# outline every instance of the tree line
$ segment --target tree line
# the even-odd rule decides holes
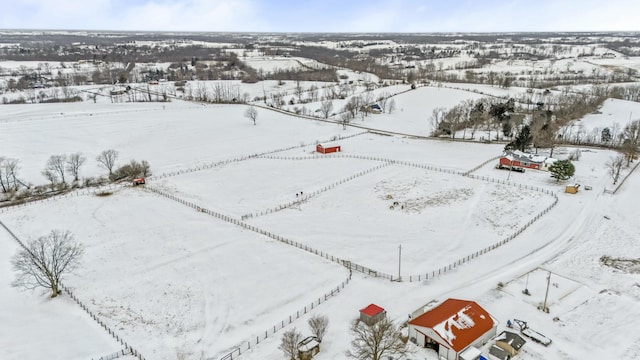
[[[120,166],[115,166],[120,153],[112,148],[101,152],[95,159],[97,165],[108,172],[107,176],[97,177],[86,177],[80,182],[80,170],[86,163],[87,159],[82,153],[62,154],[51,155],[47,160],[41,174],[50,184],[36,186],[21,179],[19,159],[0,157],[0,190],[5,196],[6,200],[19,200],[34,196],[44,195],[51,192],[62,192],[72,188],[97,186],[111,182],[129,180],[139,177],[146,177],[151,175],[151,166],[146,160],[139,161],[133,160]]]

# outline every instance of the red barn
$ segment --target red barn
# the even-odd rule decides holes
[[[409,321],[409,338],[419,346],[435,349],[441,359],[454,360],[460,360],[460,354],[466,351],[473,352],[476,348],[480,347],[496,334],[497,323],[488,312],[473,301],[454,299],[448,299],[437,306],[426,311],[421,315]]]
[[[339,146],[328,147],[324,147],[320,144],[319,143],[316,147],[316,151],[320,153],[326,154],[328,153],[339,152],[341,151],[341,147]]]

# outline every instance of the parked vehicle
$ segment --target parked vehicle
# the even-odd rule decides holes
[[[139,178],[133,179],[133,185],[135,186],[140,185],[144,185],[146,182],[144,177]]]
[[[509,170],[517,172],[524,173],[525,171],[525,169],[521,167],[511,166],[506,166],[501,164],[497,164],[499,165],[496,165],[496,169]]]

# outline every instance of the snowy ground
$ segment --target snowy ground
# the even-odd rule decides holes
[[[325,143],[342,145],[344,157],[295,159],[312,155],[314,143],[362,131],[261,110],[256,127],[244,115],[244,105],[205,106],[174,102],[166,104],[115,104],[21,105],[0,107],[0,140],[3,156],[20,158],[22,176],[32,183],[43,183],[40,173],[49,155],[82,151],[89,159],[82,177],[103,173],[92,160],[100,151],[111,147],[120,151],[124,162],[131,158],[148,160],[156,174],[193,168],[221,160],[289,148],[262,158],[253,158],[175,176],[164,177],[147,185],[232,217],[278,207],[295,199],[296,192],[318,193],[296,206],[249,219],[245,222],[326,252],[396,275],[398,245],[403,245],[401,274],[429,271],[502,239],[554,201],[550,195],[490,181],[495,179],[547,189],[557,194],[559,204],[511,242],[428,281],[391,282],[355,273],[347,287],[312,311],[330,317],[330,327],[317,360],[343,358],[349,343],[348,325],[361,308],[373,302],[384,307],[391,318],[399,322],[430,301],[454,297],[475,300],[500,321],[499,332],[515,317],[554,340],[549,348],[529,342],[524,349],[521,359],[640,358],[640,336],[634,331],[640,324],[640,292],[638,274],[600,264],[600,257],[639,259],[637,226],[640,176],[633,174],[615,196],[603,192],[613,186],[604,166],[614,151],[584,149],[573,181],[594,187],[571,196],[545,172],[511,173],[495,169],[491,161],[473,173],[481,179],[459,175],[501,154],[501,145],[424,140],[368,134]],[[82,271],[64,281],[84,303],[149,359],[216,357],[237,346],[241,346],[344,281],[349,272],[335,263],[200,212],[141,188],[127,188],[106,197],[73,196],[0,212],[0,219],[23,240],[47,233],[52,228],[67,228],[87,245]],[[50,301],[41,292],[19,292],[8,285],[13,277],[8,262],[18,245],[4,232],[0,232],[2,294],[0,359],[83,359],[111,354],[122,347],[66,296]],[[444,88],[421,88],[399,96],[397,113],[365,117],[364,125],[427,136],[430,107],[449,106],[476,94]],[[282,359],[277,332],[243,355],[245,359]],[[450,174],[402,164],[387,165],[323,191],[325,187],[389,161],[401,161],[451,170]],[[549,270],[552,274],[547,313],[538,310]],[[54,339],[33,334],[58,324]],[[308,336],[305,315],[291,324]],[[560,148],[556,156],[564,159],[573,149]],[[406,208],[389,208],[394,199]],[[415,360],[430,356],[417,350]],[[526,285],[532,296],[521,294]]]
[[[42,291],[24,292],[10,286],[14,275],[8,259],[18,250],[18,245],[6,231],[1,231],[0,236],[0,293],[3,305],[0,310],[0,359],[39,359],[43,358],[63,360],[70,359],[89,359],[111,354],[121,349],[121,345],[92,320],[86,314],[73,300],[63,297],[53,300],[49,299]],[[50,351],[50,345],[56,345],[56,351]]]
[[[28,239],[43,233],[53,223],[58,228],[69,230],[87,246],[82,274],[69,278],[67,283],[78,297],[148,358],[169,359],[185,353],[191,358],[203,350],[209,354],[224,351],[246,338],[248,329],[266,329],[290,315],[289,309],[302,308],[306,302],[339,284],[348,275],[340,266],[228,224],[169,200],[148,194],[141,189],[127,189],[110,196],[100,197],[91,195],[32,205],[15,211],[3,218],[18,237]],[[258,302],[251,294],[269,294]],[[240,279],[248,286],[237,286]],[[293,271],[297,276],[288,276]]]

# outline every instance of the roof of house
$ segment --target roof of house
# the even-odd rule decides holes
[[[456,299],[448,299],[439,305],[410,321],[409,324],[433,329],[451,348],[457,352],[461,351],[487,332],[494,327],[494,321],[490,314],[476,303],[472,301]]]
[[[514,349],[517,351],[526,343],[526,341],[523,337],[518,334],[511,332],[507,331],[503,331],[500,335],[497,336],[495,340],[503,342],[508,344]]]
[[[372,317],[380,313],[385,311],[383,308],[378,306],[374,304],[371,304],[366,307],[360,310],[360,312],[368,316]]]
[[[511,358],[511,355],[507,352],[501,348],[495,345],[492,345],[489,350],[489,353],[496,358],[500,360],[507,360]]]
[[[527,153],[517,150],[508,151],[502,156],[511,161],[513,160],[522,162],[526,162],[542,164],[542,163],[551,164],[558,159],[551,158],[544,156],[535,154]]]

